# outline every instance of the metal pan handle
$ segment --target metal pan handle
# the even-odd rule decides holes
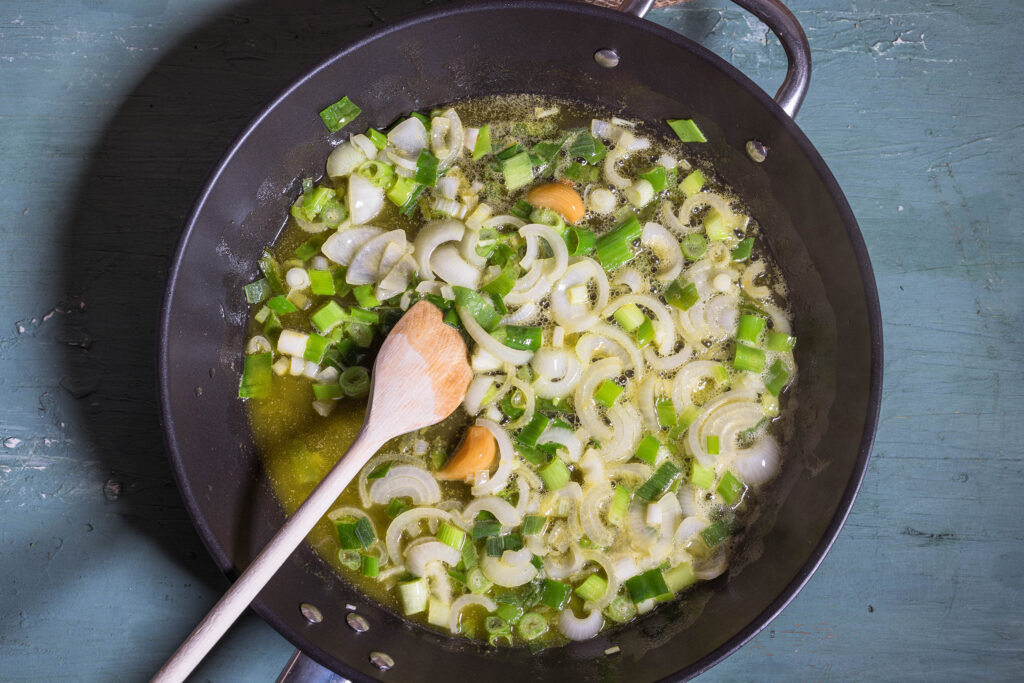
[[[811,59],[809,43],[800,23],[780,0],[731,0],[736,4],[750,12],[769,27],[781,42],[788,60],[787,73],[774,99],[791,118],[795,117],[806,95],[809,85],[811,70]],[[654,0],[624,0],[619,9],[624,12],[643,18],[654,4]]]

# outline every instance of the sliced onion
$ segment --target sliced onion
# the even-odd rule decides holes
[[[638,385],[637,402],[645,427],[652,433],[657,433],[662,429],[656,413],[656,402],[658,398],[664,391],[665,380],[657,375],[649,375]]]
[[[607,444],[602,440],[601,454],[606,462],[620,462],[629,459],[635,452],[642,435],[642,427],[640,417],[634,407],[627,403],[613,405],[607,412],[608,418],[611,423],[613,436]]]
[[[482,402],[484,397],[495,382],[495,377],[487,375],[476,375],[468,386],[463,403],[466,412],[473,416],[477,415],[481,410],[483,406]]]
[[[610,479],[624,479],[632,482],[636,484],[642,483],[648,479],[653,475],[653,468],[645,463],[629,463],[625,464],[609,465],[605,468]]]
[[[414,466],[422,467],[422,458],[415,457],[398,453],[385,453],[374,456],[364,465],[360,471],[357,482],[360,498],[363,508],[368,508],[372,504],[370,499],[368,479],[368,475],[372,472],[379,466],[388,462],[395,463],[403,463]]]
[[[765,434],[750,447],[746,449],[739,450],[732,463],[732,467],[744,483],[755,486],[763,485],[773,478],[779,469],[780,461],[780,449],[778,443],[772,436]]]
[[[439,159],[438,169],[447,169],[454,163],[461,151],[464,142],[465,134],[461,119],[454,109],[449,108],[438,117],[433,118],[430,132],[432,153]]]
[[[462,610],[470,605],[477,605],[481,606],[489,613],[494,612],[497,608],[496,602],[485,596],[474,594],[465,594],[454,600],[451,605],[449,616],[449,628],[451,633],[455,634],[459,634],[459,621]]]
[[[473,340],[494,357],[517,366],[528,363],[532,355],[532,351],[512,349],[506,346],[492,336],[480,326],[466,308],[462,306],[456,306],[456,310],[467,332]]]
[[[527,222],[515,216],[504,214],[489,218],[482,223],[482,227],[487,228],[499,228],[507,226],[511,226],[517,229],[525,226]]]
[[[372,226],[361,226],[337,231],[329,236],[321,248],[322,253],[328,258],[336,263],[347,266],[356,252],[372,238],[382,235],[385,231],[380,228]]]
[[[523,585],[531,581],[537,575],[538,570],[532,563],[532,553],[526,548],[516,551],[506,550],[500,558],[486,555],[480,559],[480,568],[486,578],[496,585],[504,587],[515,587]]]
[[[573,354],[566,354],[566,369],[564,375],[556,379],[550,379],[538,371],[538,377],[533,382],[532,386],[538,396],[545,399],[564,398],[573,392],[582,374],[582,366]],[[550,351],[550,349],[542,349],[537,352],[545,351]]]
[[[588,448],[579,461],[579,465],[584,477],[584,481],[589,484],[595,484],[603,481],[607,481],[608,478],[605,473],[605,468],[603,459],[599,455],[597,449],[592,448]]]
[[[471,127],[466,127],[464,130],[464,138],[463,145],[467,151],[471,153],[474,151],[476,142],[479,134],[479,128]]]
[[[737,227],[743,219],[735,213],[726,199],[717,193],[705,191],[687,197],[680,207],[678,218],[683,225],[689,225],[696,210],[700,207],[709,206],[721,215],[729,227]]]
[[[510,367],[509,373],[511,385],[522,393],[525,403],[523,410],[523,414],[517,418],[505,424],[505,429],[510,430],[519,429],[526,426],[533,418],[536,405],[535,393],[533,389],[513,374]]]
[[[716,460],[728,461],[734,457],[737,449],[736,443],[739,433],[758,423],[764,416],[763,409],[755,394],[734,389],[705,404],[702,411],[690,426],[687,432],[687,443],[691,452],[703,466],[713,466]],[[709,434],[719,437],[719,455],[711,457],[706,450],[706,438]]]
[[[549,425],[537,440],[537,444],[555,443],[564,446],[566,458],[570,463],[577,463],[582,453],[583,445],[572,430],[562,427],[550,427]]]
[[[480,270],[465,261],[459,253],[459,248],[454,244],[444,244],[434,251],[430,260],[431,269],[438,278],[455,286],[460,286],[475,290],[479,287],[481,275]]]
[[[651,346],[644,349],[644,357],[651,369],[657,372],[667,372],[678,368],[690,360],[693,356],[693,350],[684,344],[683,348],[673,354],[665,356],[658,356],[656,352]]]
[[[451,514],[435,507],[419,507],[403,512],[390,523],[385,534],[385,544],[390,557],[395,558],[402,557],[400,545],[402,535],[407,531],[415,530],[415,535],[419,533],[419,524],[425,520],[442,521],[454,523]]]
[[[515,510],[521,517],[530,511],[530,487],[527,479],[522,476],[517,476],[516,480],[518,496],[517,503]],[[524,468],[516,467],[517,474],[520,474]]]
[[[438,540],[430,540],[407,549],[405,554],[406,566],[409,572],[416,576],[426,576],[428,563],[439,562],[453,567],[462,560],[461,553],[450,546]]]
[[[659,269],[655,277],[662,282],[670,282],[679,276],[685,263],[678,239],[661,225],[654,222],[649,222],[645,225],[641,238],[641,244],[651,249],[658,258]]]
[[[352,173],[363,163],[367,160],[367,155],[357,146],[350,141],[339,144],[333,149],[326,161],[326,172],[329,177],[334,178],[345,177]]]
[[[350,219],[353,225],[365,224],[377,216],[383,206],[384,198],[384,192],[383,188],[378,187],[361,175],[355,174],[350,176],[348,183],[347,200]]]
[[[347,506],[343,506],[331,510],[327,515],[328,519],[335,521],[350,517],[355,519],[366,518],[375,538],[380,539],[376,527],[371,517],[365,511],[355,507]],[[378,543],[380,564],[385,565],[389,563],[389,557],[383,543]]]
[[[529,322],[536,317],[538,307],[531,301],[527,301],[515,311],[504,316],[501,321],[501,325],[523,325]]]
[[[504,527],[514,527],[520,525],[522,521],[522,517],[515,507],[506,501],[495,496],[486,496],[472,501],[464,508],[461,514],[465,523],[471,526],[479,512],[484,511],[490,512]]]
[[[385,251],[390,244],[396,244],[404,253],[406,242],[406,232],[400,228],[392,231],[378,235],[365,243],[352,257],[345,276],[347,283],[356,286],[376,283],[381,262]]]
[[[548,577],[558,580],[569,578],[581,570],[583,566],[584,562],[579,546],[574,540],[569,546],[568,552],[564,554],[561,558],[556,560],[549,555],[544,559],[544,568]]]
[[[428,135],[425,125],[416,117],[411,116],[392,128],[387,135],[389,147],[393,146],[404,160],[412,159],[413,169],[420,152],[429,145]]]
[[[383,280],[391,270],[408,252],[408,248],[403,239],[402,243],[396,240],[387,244],[381,257],[375,280],[378,281]]]
[[[604,617],[599,609],[595,609],[582,618],[577,618],[570,607],[559,612],[559,629],[564,636],[574,641],[586,640],[596,635],[604,625]]]
[[[602,520],[602,513],[610,502],[614,494],[612,487],[609,483],[605,482],[590,487],[584,495],[580,505],[579,516],[582,529],[586,536],[595,544],[602,547],[610,546],[615,539],[615,530],[608,528]]]
[[[602,267],[594,259],[584,258],[569,265],[561,279],[555,284],[550,297],[550,307],[555,323],[565,328],[568,333],[576,332],[589,328],[600,320],[598,313],[608,305],[609,287],[607,277]],[[577,305],[570,304],[567,293],[569,289],[579,285],[586,284],[592,280],[596,283],[597,291],[597,299],[590,308],[581,304]]]
[[[623,190],[632,184],[631,180],[620,175],[616,168],[619,162],[625,159],[631,153],[645,148],[650,144],[647,140],[636,137],[628,131],[623,130],[617,140],[615,149],[606,155],[603,167],[605,179],[616,188]]]
[[[603,595],[597,599],[587,604],[587,606],[598,610],[602,609],[606,606],[615,598],[618,593],[621,580],[617,573],[613,562],[609,556],[603,552],[590,549],[584,549],[581,553],[586,561],[592,562],[596,564],[605,572],[607,583],[607,587]]]
[[[611,282],[611,286],[624,286],[628,289],[630,293],[642,293],[648,291],[648,287],[642,274],[634,268],[620,268]]]
[[[483,269],[487,264],[487,259],[478,254],[477,250],[480,234],[478,230],[467,229],[464,233],[461,241],[459,245],[459,252],[462,258],[468,263],[478,269]]]
[[[669,230],[676,238],[681,238],[687,234],[696,230],[681,222],[675,213],[674,206],[671,201],[665,200],[661,206],[662,219]]]
[[[432,505],[438,502],[441,497],[440,489],[436,481],[429,472],[421,468],[410,465],[392,465],[384,477],[377,480],[371,485],[369,495],[371,502],[377,504],[386,504],[395,498],[410,497],[415,505]]]
[[[638,381],[642,379],[644,372],[643,356],[632,337],[616,326],[601,322],[590,327],[592,332],[613,342],[627,354],[629,363],[624,363],[627,369],[634,370],[634,380]],[[584,361],[582,354],[579,358]]]
[[[431,265],[431,258],[435,249],[445,242],[461,240],[466,227],[460,221],[451,219],[428,222],[417,234],[414,245],[417,262],[421,279],[428,280],[435,279]]]
[[[409,253],[405,253],[402,257],[388,272],[380,281],[376,290],[376,295],[379,300],[384,301],[406,291],[416,272],[416,263]],[[408,309],[407,304],[402,310]]]
[[[674,406],[678,413],[693,404],[692,394],[699,388],[701,381],[706,378],[714,381],[713,370],[722,364],[716,362],[700,360],[695,360],[682,367],[673,379],[672,397]]]
[[[505,429],[491,420],[483,419],[478,419],[475,424],[487,428],[494,437],[497,443],[499,454],[499,463],[497,469],[488,481],[474,486],[471,490],[472,496],[492,495],[506,486],[511,473],[514,460],[514,448],[508,434]]]
[[[519,229],[519,233],[524,239],[526,243],[526,253],[520,262],[520,266],[528,270],[534,262],[539,250],[538,239],[543,239],[548,245],[557,264],[549,276],[554,280],[561,278],[568,265],[568,251],[567,246],[560,233],[550,226],[534,223],[526,225]]]
[[[557,260],[553,258],[537,260],[525,275],[517,281],[511,292],[504,297],[505,304],[514,305],[519,305],[540,300],[550,292],[554,279],[553,274],[557,271],[559,264]]]
[[[574,396],[576,410],[582,425],[599,441],[603,443],[610,440],[614,435],[610,427],[605,424],[598,413],[594,400],[594,394],[599,384],[622,373],[623,368],[621,361],[617,358],[605,358],[594,363],[584,371],[576,388]]]

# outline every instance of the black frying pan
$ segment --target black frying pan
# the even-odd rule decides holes
[[[408,111],[486,94],[526,92],[570,97],[655,123],[668,118],[693,117],[711,141],[704,148],[718,170],[746,198],[792,288],[799,374],[797,426],[781,476],[772,484],[780,504],[749,528],[739,562],[724,576],[624,628],[533,656],[525,649],[495,650],[413,625],[355,591],[306,546],[300,548],[253,604],[257,612],[308,656],[353,680],[649,680],[690,677],[719,661],[763,628],[793,597],[821,561],[845,520],[865,470],[879,412],[882,358],[880,315],[874,281],[862,237],[844,196],[820,156],[792,120],[806,89],[810,57],[803,31],[778,0],[735,0],[768,23],[782,40],[791,64],[777,103],[734,68],[691,41],[630,14],[581,5],[530,0],[525,2],[482,2],[423,13],[380,30],[336,53],[290,86],[249,124],[211,175],[190,216],[168,280],[159,355],[162,415],[177,481],[199,532],[222,571],[235,576],[282,524],[283,514],[262,476],[242,404],[236,397],[247,311],[240,287],[255,278],[258,254],[278,233],[301,176],[320,176],[327,153],[346,132],[329,136],[315,112],[346,93],[364,109],[356,127],[383,127]],[[347,624],[347,604],[355,605],[370,629],[358,634]],[[312,624],[299,606],[316,605],[323,620]],[[386,674],[376,665],[389,660],[371,653],[386,653],[394,667]],[[627,3],[640,17],[652,2]],[[603,654],[612,644],[622,648],[613,658]]]

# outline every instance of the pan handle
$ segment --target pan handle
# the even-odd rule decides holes
[[[809,85],[811,70],[811,59],[809,42],[798,20],[780,0],[731,0],[736,4],[750,12],[769,27],[781,42],[788,60],[787,74],[774,99],[791,118],[795,117],[806,95]],[[618,9],[641,18],[645,16],[654,4],[654,0],[625,0]]]

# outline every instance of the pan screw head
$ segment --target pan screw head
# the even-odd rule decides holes
[[[353,612],[346,615],[346,621],[351,629],[357,633],[363,633],[369,630],[370,627],[368,621],[362,616],[357,613]]]
[[[607,48],[598,50],[594,55],[594,58],[598,65],[607,68],[614,68],[619,64],[620,58],[618,54],[612,49]]]
[[[323,620],[322,612],[315,606],[309,603],[300,603],[300,611],[305,618],[311,623],[314,624],[321,623]]]
[[[757,163],[761,163],[765,161],[768,153],[768,147],[762,142],[755,140],[749,140],[746,144],[746,152],[749,158]]]
[[[370,653],[369,658],[372,664],[382,671],[387,671],[393,667],[395,663],[392,657],[385,653],[377,651]]]

